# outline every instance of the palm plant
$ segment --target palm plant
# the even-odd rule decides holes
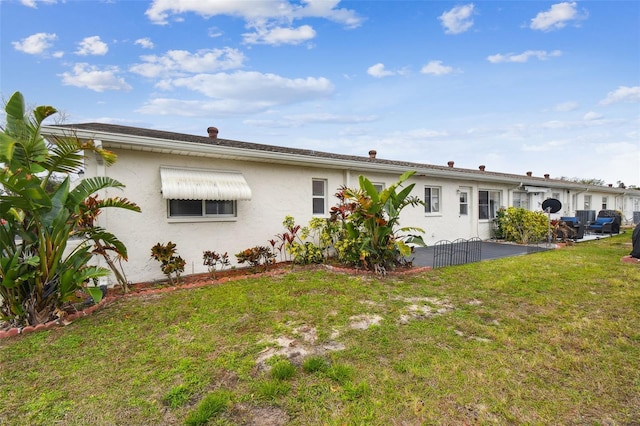
[[[126,247],[113,235],[94,225],[92,220],[102,207],[117,207],[140,212],[139,207],[125,199],[115,198],[99,201],[91,195],[104,188],[122,188],[124,184],[107,177],[96,177],[83,180],[71,190],[69,173],[77,173],[83,166],[83,152],[92,151],[101,156],[108,166],[115,161],[115,155],[94,145],[93,141],[81,141],[76,138],[58,138],[46,142],[39,132],[43,121],[57,111],[49,106],[37,106],[30,115],[26,115],[22,93],[16,92],[5,105],[6,125],[0,134],[0,207],[0,316],[15,325],[36,324],[51,320],[61,315],[64,303],[73,300],[77,291],[90,281],[111,274],[108,269],[89,264],[92,259],[94,246],[110,249],[126,260]],[[56,186],[47,185],[53,176],[65,175],[61,183]],[[97,298],[100,293],[97,288],[87,288],[88,292]]]

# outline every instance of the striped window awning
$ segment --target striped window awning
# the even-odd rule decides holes
[[[164,199],[203,200],[251,200],[251,190],[244,177],[241,173],[237,172],[213,171],[198,169],[186,169],[167,167],[161,167],[160,171],[162,195]]]

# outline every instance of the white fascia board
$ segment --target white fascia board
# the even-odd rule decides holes
[[[335,158],[317,157],[310,155],[243,148],[155,138],[143,136],[134,136],[108,132],[83,129],[73,129],[55,126],[42,126],[41,134],[62,137],[74,136],[83,139],[101,140],[104,148],[116,148],[192,156],[206,156],[231,159],[336,169],[359,171],[372,171],[401,174],[409,170],[416,170],[416,177],[436,177],[477,182],[502,184],[541,185],[539,180],[529,180],[524,177],[497,176],[490,173],[481,172],[452,170],[448,168],[435,168],[394,164],[383,163],[375,160],[369,161],[364,157],[360,160]],[[547,186],[560,189],[584,190],[584,185],[568,182],[564,183],[544,182]],[[611,193],[624,193],[621,189],[605,187],[591,187],[592,191],[600,190]]]

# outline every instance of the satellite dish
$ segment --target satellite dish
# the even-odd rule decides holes
[[[544,201],[543,200],[542,207],[545,212],[552,213],[556,213],[561,210],[562,206],[562,203],[558,200],[553,198],[549,198]]]

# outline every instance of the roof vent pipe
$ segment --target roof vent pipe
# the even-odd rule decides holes
[[[377,151],[375,150],[371,150],[367,153],[369,154],[369,158],[371,159],[375,159],[377,154]]]
[[[207,131],[209,138],[216,139],[217,139],[218,135],[218,129],[215,127],[209,127],[208,126]]]
[[[480,171],[485,171],[485,165],[480,165],[479,168]]]
[[[454,161],[448,161],[448,167],[453,168],[454,166]]]
[[[531,171],[527,171],[526,174],[529,178],[530,177],[532,176],[532,172]]]
[[[548,174],[544,174],[544,178],[547,179],[551,178],[550,177],[550,175]]]

